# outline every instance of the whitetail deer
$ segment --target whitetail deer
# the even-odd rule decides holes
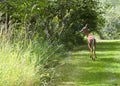
[[[92,60],[95,60],[96,56],[96,51],[95,53],[96,49],[96,41],[95,37],[91,34],[89,33],[88,29],[87,25],[88,27],[87,23],[81,30],[80,32],[84,32],[87,36],[88,48],[89,46],[90,52],[90,58],[92,58]]]

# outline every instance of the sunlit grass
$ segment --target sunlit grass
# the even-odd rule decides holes
[[[120,48],[120,41],[118,40],[108,40],[102,41],[104,40],[97,42],[97,57],[96,61],[92,61],[90,57],[89,59],[89,54],[88,49],[86,44],[86,46],[84,45],[83,47],[71,52],[71,55],[68,57],[66,57],[70,59],[64,60],[63,59],[64,66],[63,66],[60,68],[58,70],[60,74],[59,77],[57,77],[56,81],[58,86],[115,86],[119,86],[120,84],[120,52],[119,54]],[[68,85],[68,81],[69,82],[75,83],[74,84],[70,84]],[[62,83],[63,82],[65,83]]]
[[[25,44],[18,40],[16,43],[12,43],[9,41],[5,42],[0,44],[0,86],[49,86],[49,84],[51,84],[54,77],[54,71],[55,73],[54,66],[54,65],[58,64],[56,60],[60,59],[59,58],[60,54],[57,53],[61,47],[62,46],[58,46],[56,47],[51,45],[50,46],[48,42],[44,41],[38,42],[34,40],[28,42],[27,45]],[[54,63],[54,59],[56,62],[56,63]]]
[[[14,47],[11,45],[7,43],[4,46],[4,43],[2,47],[1,45],[0,54],[0,86],[33,86],[35,83],[36,82],[40,80],[36,78],[40,78],[36,75],[35,67],[33,66],[35,66],[35,62],[34,58],[30,63],[30,49],[29,51],[25,50],[26,51],[22,52],[20,50],[21,47],[19,45],[19,49],[18,47]]]

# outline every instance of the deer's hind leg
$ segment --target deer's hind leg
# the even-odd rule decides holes
[[[94,42],[93,53],[95,58],[97,58],[96,53],[96,40],[94,38]]]
[[[91,40],[89,44],[88,42],[88,46],[90,50],[90,58],[92,58],[92,60],[95,60],[95,56],[96,58],[95,53],[95,48],[92,44],[93,41]]]
[[[92,51],[93,51],[91,47],[91,44],[88,44],[89,52],[90,58],[94,58],[93,57]]]

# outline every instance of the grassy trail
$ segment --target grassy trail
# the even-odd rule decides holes
[[[99,57],[95,60],[97,61],[93,61],[89,58],[87,45],[81,46],[79,47],[81,48],[76,49],[70,53],[70,54],[66,59],[61,62],[63,65],[57,69],[58,72],[56,80],[56,85],[54,86],[120,86],[120,41],[116,41],[112,40],[114,41],[99,41],[97,44],[97,57]]]

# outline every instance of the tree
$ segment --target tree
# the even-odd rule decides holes
[[[109,2],[107,1],[106,3],[105,0],[101,1],[103,2],[103,6],[107,8],[104,9],[106,10],[104,16],[102,17],[104,17],[106,22],[105,25],[101,31],[100,30],[102,38],[107,39],[119,39],[120,38],[119,34],[120,32],[119,27],[120,29],[120,15],[119,17],[120,11],[119,13],[120,5],[119,7],[120,0],[118,0],[112,1],[114,0],[109,0]]]
[[[19,0],[21,1],[15,0],[9,0],[1,4],[0,5],[1,7],[6,6],[8,6],[9,10],[8,8],[6,12],[4,9],[1,9],[1,12],[4,13],[9,13],[10,19],[9,21],[13,22],[11,23],[16,25],[14,27],[16,32],[19,31],[23,31],[21,32],[27,33],[27,38],[33,38],[37,35],[39,38],[43,38],[50,41],[53,44],[58,43],[56,44],[61,44],[70,45],[70,46],[78,44],[82,41],[83,37],[82,35],[76,34],[86,23],[89,25],[90,31],[98,32],[103,23],[101,20],[103,21],[104,20],[101,14],[101,8],[99,4],[99,1],[91,0],[35,0],[37,1],[31,0]]]

